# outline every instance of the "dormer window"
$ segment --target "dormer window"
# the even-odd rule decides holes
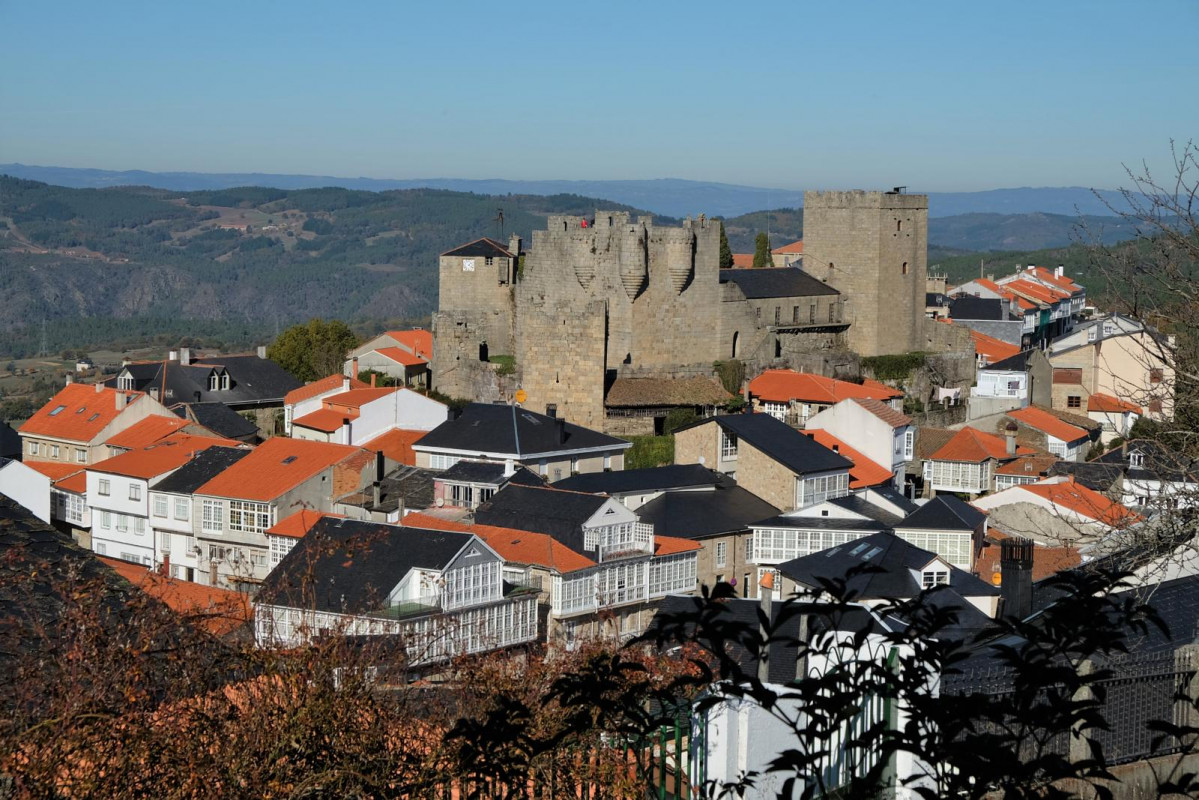
[[[922,589],[929,589],[943,585],[948,585],[950,576],[949,570],[944,564],[937,562],[925,568],[922,572]]]
[[[1129,457],[1129,463],[1131,468],[1140,469],[1144,467],[1144,454],[1139,451],[1133,451]]]
[[[217,391],[219,387],[219,377],[215,371],[210,374],[208,384],[208,391]]]
[[[228,390],[230,387],[230,377],[227,372],[223,372],[220,376],[220,388],[223,390]]]
[[[117,378],[117,388],[121,390],[131,391],[134,390],[134,379],[132,375],[124,374]]]

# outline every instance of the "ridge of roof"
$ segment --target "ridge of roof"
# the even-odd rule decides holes
[[[912,418],[908,416],[877,399],[855,397],[849,399],[863,408],[893,428],[898,428],[913,424]]]
[[[302,401],[343,386],[347,377],[339,373],[335,373],[304,385],[288,392],[284,397],[284,404],[293,405]],[[369,384],[359,380],[356,376],[348,377],[350,389],[357,389],[370,388]]]

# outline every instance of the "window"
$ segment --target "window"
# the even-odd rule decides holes
[[[745,554],[744,559],[747,564],[753,561],[753,549],[754,539],[752,535],[748,535],[745,540]]]
[[[443,470],[448,469],[458,463],[460,457],[452,455],[435,453],[430,455],[430,469]]]
[[[906,460],[911,460],[914,455],[914,432],[910,429],[904,433],[904,446],[903,455]]]
[[[229,501],[229,528],[234,531],[262,534],[271,526],[270,517],[270,507],[266,504],[238,501]]]
[[[1160,383],[1163,379],[1163,368],[1151,368],[1149,371],[1149,378],[1151,383]]]
[[[60,458],[60,447],[57,445],[51,445],[51,457],[55,459]]]
[[[153,503],[153,515],[156,517],[165,518],[168,513],[168,503],[167,498],[163,495],[155,495]]]
[[[230,548],[216,545],[209,545],[208,558],[211,561],[224,561],[231,551]]]
[[[39,455],[39,442],[29,442],[28,447],[28,453],[31,455]]]
[[[797,491],[796,508],[802,508],[817,504],[825,500],[844,496],[849,493],[849,477],[847,472],[837,474],[797,479]]]
[[[110,529],[112,526],[112,514],[108,511],[101,511],[101,528],[106,529]]]
[[[224,514],[224,505],[221,501],[204,499],[202,503],[202,531],[210,533],[219,533],[223,530]]]
[[[86,463],[87,457],[87,451],[78,447],[75,451],[75,457],[77,463]]]
[[[494,257],[485,257],[485,265],[488,266],[493,266],[494,264]]]
[[[922,589],[929,589],[941,585],[948,585],[950,574],[948,570],[940,569],[938,564],[938,568],[931,569],[927,569],[922,572]]]
[[[94,544],[94,551],[99,555],[106,555],[107,551],[106,544],[102,542],[98,542]]]
[[[781,307],[776,305],[774,312],[774,322],[776,326],[780,324],[781,320]]]
[[[817,303],[811,303],[809,310],[809,323],[816,323]]]
[[[250,560],[252,565],[256,567],[267,567],[267,555],[266,551],[254,550],[250,552]]]
[[[220,375],[220,388],[223,390],[228,390],[230,387],[230,378],[229,373],[225,372]]]
[[[1144,466],[1144,454],[1139,451],[1133,451],[1129,457],[1129,464],[1132,469],[1142,469]]]
[[[219,386],[219,377],[215,371],[210,374],[208,384],[208,391],[216,391]]]
[[[766,401],[762,405],[763,411],[781,421],[785,422],[787,417],[788,403]]]
[[[727,543],[722,541],[715,544],[715,566],[718,568],[724,568],[727,564]]]
[[[141,486],[138,484],[130,484],[128,496],[130,501],[140,501],[141,497]]]
[[[50,417],[56,416],[62,412],[67,407],[64,405],[59,405],[49,412]]]
[[[291,550],[298,540],[287,537],[279,536],[269,536],[270,548],[270,562],[271,568],[279,564],[282,560]]]
[[[546,416],[553,418],[557,418],[557,408],[556,404],[550,404],[546,403]]]
[[[175,499],[174,506],[174,519],[182,521],[187,521],[190,516],[190,499],[181,497]]]
[[[835,317],[836,307],[835,303],[830,303],[828,310],[828,322],[833,324],[836,320]]]
[[[146,530],[145,525],[146,520],[141,517],[133,517],[134,522],[133,527],[135,535],[144,535]]]
[[[902,262],[901,271],[901,275],[907,275],[909,270],[908,266],[908,262],[904,261],[906,262]]]
[[[110,496],[110,481],[107,479],[99,479],[98,484],[98,494],[102,496]]]
[[[721,458],[724,460],[729,460],[737,458],[738,448],[738,442],[736,434],[723,429],[721,431]]]
[[[799,306],[793,306],[792,322],[795,324],[799,324]]]
[[[172,535],[168,532],[160,532],[158,537],[159,541],[159,551],[165,554],[169,554],[172,549]]]
[[[1081,396],[1075,395],[1071,395],[1067,397],[1067,407],[1069,408],[1076,409],[1081,407]]]
[[[471,502],[472,492],[470,487],[462,484],[450,484],[450,502],[453,507],[466,508],[472,507]]]
[[[131,375],[123,374],[117,379],[117,388],[123,390],[130,391],[134,390],[134,379]]]

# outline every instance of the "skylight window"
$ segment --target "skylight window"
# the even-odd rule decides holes
[[[291,455],[283,459],[281,463],[286,464],[290,464],[297,460],[297,456]]]
[[[87,421],[90,422],[95,421],[100,416],[98,412],[94,413],[89,417]]]
[[[865,544],[860,544],[850,551],[850,555],[855,555],[859,553],[868,546]]]
[[[874,547],[861,557],[863,561],[868,561],[872,559],[877,555],[882,552],[883,549],[879,547]]]
[[[59,405],[49,413],[49,416],[55,416],[62,412],[67,407],[64,405]]]
[[[83,413],[86,409],[85,405],[84,407],[79,407],[75,413],[78,414]]]

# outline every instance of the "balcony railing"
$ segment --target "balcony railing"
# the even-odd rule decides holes
[[[653,525],[641,523],[634,523],[630,532],[618,534],[620,538],[614,538],[609,541],[601,542],[597,550],[600,562],[623,556],[653,554]]]

